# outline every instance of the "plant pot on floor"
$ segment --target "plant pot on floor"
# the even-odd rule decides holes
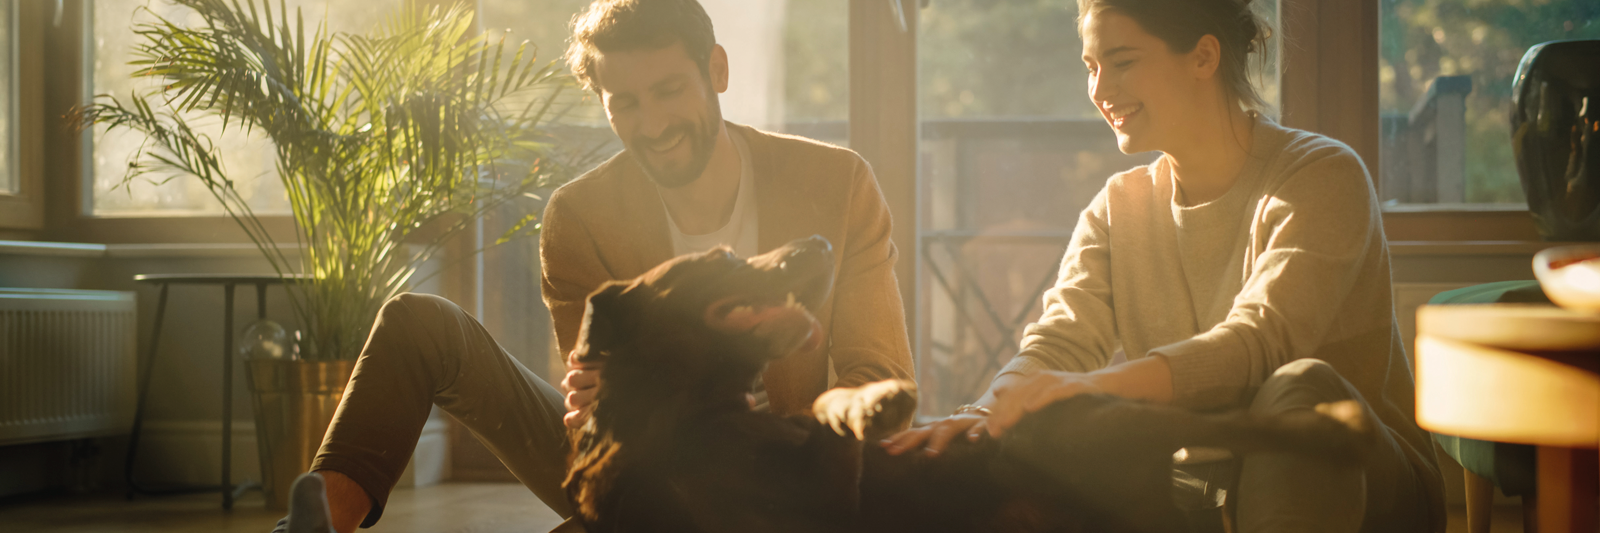
[[[256,424],[256,433],[267,509],[286,510],[290,485],[297,476],[308,470],[343,395],[356,361],[316,361],[259,358],[246,360]]]

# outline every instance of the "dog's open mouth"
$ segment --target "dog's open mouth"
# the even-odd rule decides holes
[[[814,350],[821,344],[824,336],[821,325],[812,314],[797,298],[795,292],[789,291],[781,298],[763,298],[755,296],[738,296],[723,298],[708,306],[705,319],[710,326],[721,331],[748,335],[765,340],[771,349],[769,355],[775,358],[797,352]]]

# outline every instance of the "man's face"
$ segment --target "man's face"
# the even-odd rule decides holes
[[[661,48],[603,53],[596,65],[598,91],[613,130],[651,179],[662,187],[675,188],[694,182],[706,168],[723,125],[717,94],[727,88],[727,55],[718,47],[714,49],[710,74],[704,73],[679,43]]]

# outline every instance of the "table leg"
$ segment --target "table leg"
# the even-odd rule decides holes
[[[1542,533],[1589,533],[1595,531],[1598,522],[1597,509],[1600,505],[1600,456],[1595,449],[1578,449],[1548,446],[1541,446],[1537,448],[1538,512],[1538,523]]]
[[[231,459],[233,360],[233,313],[235,284],[224,284],[225,291],[223,369],[222,427],[221,484],[223,496],[223,508],[230,511],[233,507],[234,499],[234,488],[231,482]]]
[[[1491,533],[1491,516],[1493,505],[1493,492],[1495,488],[1492,482],[1485,478],[1463,468],[1468,533]]]
[[[145,361],[144,371],[140,377],[134,418],[124,464],[124,477],[129,487],[126,497],[131,500],[135,493],[146,491],[135,479],[134,470],[142,428],[147,399],[150,391],[150,386],[167,302],[169,285],[161,283],[148,352]]]
[[[257,321],[262,321],[266,320],[266,297],[267,283],[257,283],[256,286],[257,316]]]

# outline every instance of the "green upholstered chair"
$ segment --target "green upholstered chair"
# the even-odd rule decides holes
[[[1533,531],[1532,522],[1536,482],[1535,448],[1529,445],[1484,441],[1435,433],[1434,438],[1446,452],[1464,468],[1468,524],[1470,533],[1488,532],[1494,488],[1499,488],[1507,497],[1521,497],[1524,510],[1525,531]],[[1489,283],[1443,292],[1429,300],[1432,305],[1509,303],[1550,303],[1536,280]]]

